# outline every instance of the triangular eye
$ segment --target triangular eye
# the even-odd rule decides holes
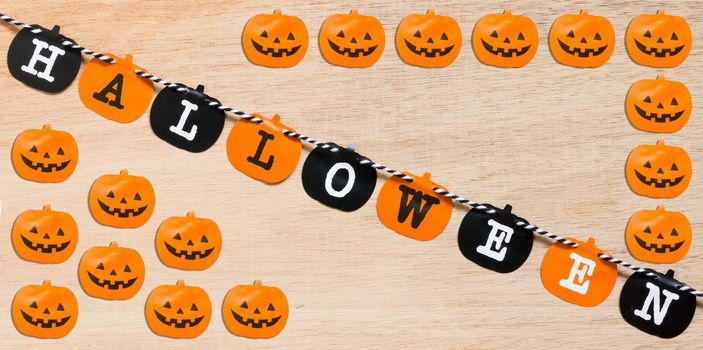
[[[248,305],[246,301],[245,301],[239,306],[242,308],[247,309],[248,307]]]
[[[601,40],[601,37],[599,33],[596,33],[594,37],[594,40]]]
[[[673,228],[671,234],[671,236],[678,236],[678,233],[675,228]]]
[[[170,301],[168,301],[162,306],[165,308],[166,308],[170,309],[171,307]]]
[[[270,303],[267,309],[269,311],[275,311],[275,310],[274,306]]]
[[[443,32],[440,38],[442,40],[448,40],[448,35],[447,37],[446,33]]]
[[[345,36],[343,32],[344,31],[339,31],[337,35],[337,37],[344,38]]]
[[[642,100],[644,101],[642,102],[651,103],[651,99],[650,96],[646,96],[644,100]]]
[[[114,198],[114,194],[113,191],[110,191],[107,195],[108,198]]]
[[[198,309],[195,303],[193,303],[191,307],[191,311],[198,311]]]
[[[33,301],[30,305],[29,307],[32,308],[36,308],[34,309],[38,308],[38,306],[36,302],[37,301]]]
[[[59,229],[57,233],[57,236],[63,236],[65,235],[63,230],[60,228]]]
[[[567,35],[567,37],[574,38],[575,36],[574,32],[572,31],[574,30],[570,31]]]
[[[203,243],[207,243],[209,242],[205,235],[203,235],[200,242]]]
[[[517,38],[519,40],[525,40],[525,38],[522,32],[520,32]]]
[[[57,308],[57,311],[65,311],[65,310],[62,304],[60,302]]]
[[[62,148],[60,147],[57,152],[57,155],[64,155],[64,152]]]
[[[29,231],[29,232],[34,233],[38,233],[38,231],[36,227],[37,226],[33,226]]]
[[[130,267],[127,265],[125,265],[124,272],[130,273],[132,272]]]
[[[104,264],[102,262],[95,268],[99,270],[104,270]]]
[[[421,38],[421,34],[419,30],[415,32],[413,36],[417,38]]]
[[[134,197],[134,200],[140,200],[142,199],[140,195],[138,194],[140,193],[136,193]]]
[[[266,30],[264,30],[260,35],[261,37],[268,38],[268,35]]]
[[[678,40],[678,37],[675,32],[673,34],[672,32],[671,40]]]
[[[30,152],[37,153],[38,151],[36,145],[34,145],[30,150]]]
[[[672,163],[671,170],[674,171],[678,171],[678,168],[675,163]]]
[[[175,240],[181,240],[181,236],[180,233],[176,233],[173,238]]]
[[[648,225],[643,231],[643,232],[647,233],[651,233],[651,229]]]
[[[498,35],[497,31],[494,30],[490,35],[491,37],[496,38],[498,37]]]
[[[671,105],[674,106],[678,106],[678,103],[676,99],[674,98],[672,98]]]
[[[369,33],[366,33],[364,37],[364,40],[371,40],[371,37]]]
[[[293,34],[291,33],[293,32],[289,33],[288,38],[287,36],[287,40],[295,40],[295,38]]]
[[[651,38],[651,33],[649,30],[645,32],[643,36],[647,38]]]
[[[651,168],[651,163],[648,161],[646,161],[646,162],[643,166],[646,168]]]

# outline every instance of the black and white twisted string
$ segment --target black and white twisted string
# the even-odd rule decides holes
[[[604,253],[599,253],[598,256],[601,259],[630,269],[636,272],[642,273],[650,277],[656,277],[660,275],[653,270],[640,267],[624,261],[620,259],[616,258]],[[685,283],[681,283],[681,285],[677,287],[680,291],[687,292],[694,295],[699,297],[703,296],[703,291],[696,290]]]

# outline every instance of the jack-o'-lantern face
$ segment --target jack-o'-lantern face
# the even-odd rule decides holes
[[[202,288],[191,286],[186,286],[183,280],[179,280],[176,285],[160,285],[153,289],[146,302],[145,311],[148,325],[153,332],[159,335],[174,338],[196,338],[207,329],[211,318],[212,308],[209,296]]]
[[[128,175],[127,170],[123,170],[117,175],[107,174],[97,178],[90,189],[89,198],[89,206],[94,219],[104,225],[119,227],[138,227],[143,225],[150,217],[154,209],[155,203],[155,194],[151,183],[144,177]]]
[[[64,131],[52,130],[50,124],[46,123],[42,129],[28,129],[18,135],[12,147],[12,160],[13,166],[18,175],[25,179],[40,182],[61,182],[66,180],[74,171],[78,161],[78,148],[75,140],[71,134]]]
[[[221,233],[216,223],[210,219],[195,216],[194,212],[188,212],[184,218],[176,216],[168,218],[161,223],[157,232],[155,242],[157,254],[163,263],[171,267],[187,270],[200,270],[208,268],[214,264],[218,258],[222,247],[222,240]]]
[[[325,59],[332,64],[348,67],[368,67],[373,65],[383,54],[385,43],[385,32],[379,20],[372,16],[359,15],[358,10],[352,10],[350,14],[336,14],[328,17],[320,29],[319,42],[320,49]]]
[[[12,303],[12,316],[14,324],[18,331],[28,336],[40,338],[61,338],[69,334],[75,325],[78,315],[78,305],[76,297],[71,290],[65,287],[52,286],[50,280],[45,280],[42,285],[28,285],[20,289],[16,294]]]
[[[640,145],[633,149],[627,160],[626,167],[626,177],[629,185],[634,192],[638,194],[655,198],[673,198],[684,192],[690,183],[692,172],[692,166],[691,159],[683,148],[666,145],[662,139],[655,145]]]
[[[485,64],[503,67],[521,67],[529,63],[536,54],[539,40],[537,28],[534,23],[529,17],[512,15],[511,10],[505,10],[503,14],[491,14],[483,16],[475,25],[472,39],[474,51],[478,59]]]
[[[20,214],[16,219],[12,228],[12,241],[14,249],[19,256],[26,260],[42,263],[59,263],[68,259],[74,253],[78,239],[78,228],[76,222],[70,214],[60,211],[53,211],[48,203],[40,210],[28,210]]]
[[[550,31],[549,41],[552,54],[557,61],[562,64],[577,67],[599,67],[606,63],[612,54],[615,44],[615,35],[613,27],[606,17],[590,15],[585,9],[578,14],[564,14],[555,20]]]
[[[626,35],[626,45],[629,55],[636,63],[654,67],[674,67],[679,65],[688,57],[692,44],[692,32],[686,20],[678,16],[667,15],[662,9],[655,14],[641,14],[634,18],[628,28]]]
[[[250,338],[270,338],[275,336],[283,330],[287,321],[289,310],[287,298],[279,288],[262,285],[260,280],[256,280],[253,285],[238,285],[229,290],[223,302],[222,313],[225,324],[230,332],[237,335]]]
[[[91,296],[106,299],[122,300],[131,298],[140,290],[145,278],[145,266],[142,257],[135,249],[119,247],[117,242],[112,242],[108,247],[96,246],[89,249],[84,253],[79,265],[79,279],[82,287],[87,294]]]
[[[458,57],[462,43],[462,37],[461,30],[456,20],[449,16],[436,15],[431,8],[426,14],[412,14],[407,16],[402,20],[397,29],[395,43],[399,55],[406,63],[423,67],[444,67],[450,65]]]
[[[626,230],[626,241],[632,256],[640,260],[656,263],[675,263],[686,255],[690,247],[692,235],[691,223],[683,213],[664,210],[664,205],[659,205],[656,210],[642,210],[636,213],[630,218]]]
[[[304,22],[296,16],[283,15],[280,9],[276,9],[273,14],[258,14],[254,16],[247,22],[242,35],[242,44],[247,58],[254,64],[271,67],[291,67],[297,65],[304,57],[308,47],[308,33]]]
[[[692,109],[692,98],[688,89],[683,83],[666,79],[661,73],[656,80],[641,80],[632,85],[627,95],[626,102],[626,110],[628,118],[634,127],[639,129],[652,132],[675,132],[679,130],[688,122]]]

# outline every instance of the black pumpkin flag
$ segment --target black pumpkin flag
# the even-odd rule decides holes
[[[348,212],[356,210],[363,206],[370,198],[375,188],[377,175],[374,168],[360,164],[361,156],[353,150],[340,147],[334,144],[329,145],[339,148],[337,152],[332,151],[318,147],[311,152],[304,163],[302,171],[302,181],[305,192],[311,197],[325,205]]]
[[[204,88],[201,84],[195,90],[188,88],[186,92],[180,92],[175,89],[167,88],[162,89],[153,102],[150,114],[150,121],[153,132],[161,139],[176,147],[192,152],[201,152],[207,150],[216,142],[223,130],[225,117],[224,112],[216,108],[209,106],[208,102],[217,100],[204,94]]]
[[[639,330],[663,338],[673,338],[684,332],[692,320],[696,307],[696,296],[679,289],[684,284],[673,277],[675,271],[669,270],[665,275],[650,269],[656,276],[649,276],[645,273],[637,272],[631,275],[622,288],[619,303],[620,312],[625,321]]]
[[[469,211],[463,219],[459,229],[458,238],[459,249],[466,258],[483,267],[501,273],[507,273],[515,271],[526,261],[530,254],[533,243],[533,236],[532,232],[516,225],[516,222],[521,221],[527,223],[527,221],[512,214],[510,205],[506,205],[505,209],[499,209],[487,204],[483,204],[489,207],[495,209],[495,213],[491,214],[475,209]]]
[[[8,50],[8,69],[16,79],[30,86],[47,92],[54,93],[62,91],[70,85],[78,73],[82,61],[80,53],[61,44],[67,40],[74,44],[74,42],[59,34],[60,26],[55,26],[50,30],[37,25],[32,26],[42,30],[38,33],[34,33],[28,28],[22,29],[14,38]]]

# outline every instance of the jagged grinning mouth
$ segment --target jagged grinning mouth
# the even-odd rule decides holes
[[[280,320],[281,316],[274,317],[269,321],[264,319],[260,319],[257,321],[248,317],[245,321],[244,317],[238,314],[233,310],[231,310],[233,317],[241,324],[245,326],[249,326],[253,328],[263,328],[264,326],[269,327],[273,326]]]
[[[170,245],[166,242],[164,242],[166,248],[171,254],[175,256],[184,258],[187,260],[195,260],[196,258],[203,259],[210,255],[213,252],[214,248],[211,248],[204,251],[194,251],[178,250]]]
[[[148,205],[139,208],[135,211],[134,209],[122,209],[118,208],[110,209],[110,207],[98,199],[97,200],[101,208],[105,213],[122,218],[128,218],[131,213],[133,218],[140,215],[147,209]]]
[[[178,320],[174,318],[172,318],[169,320],[163,315],[158,312],[159,311],[154,310],[155,315],[160,322],[168,326],[173,326],[177,328],[195,327],[203,320],[204,316],[198,317],[193,320],[185,319]]]
[[[67,167],[71,160],[59,164],[57,163],[50,163],[46,164],[37,162],[36,165],[28,158],[22,154],[20,154],[23,161],[26,166],[34,170],[39,170],[42,172],[51,172],[53,171],[58,172],[62,170]]]
[[[349,57],[367,56],[373,53],[377,49],[377,45],[365,49],[363,48],[352,49],[350,48],[342,48],[334,43],[328,38],[328,42],[331,48],[337,53],[343,56],[347,53]]]
[[[645,110],[634,104],[634,106],[637,112],[642,118],[659,123],[663,123],[668,121],[673,122],[680,118],[684,114],[684,110],[677,112],[673,115],[669,113],[659,115],[659,114],[653,112],[648,114]]]
[[[673,49],[665,48],[660,48],[658,49],[653,47],[649,49],[643,44],[636,39],[634,39],[636,45],[640,51],[646,54],[650,55],[654,55],[655,57],[662,58],[669,56],[669,57],[674,56],[681,52],[681,51],[686,45],[682,45]]]
[[[107,287],[108,289],[115,290],[120,289],[120,285],[124,290],[132,286],[139,277],[136,277],[127,281],[112,281],[104,279],[101,283],[100,279],[88,271],[87,272],[89,277],[92,282],[96,285],[102,287]]]
[[[287,57],[294,55],[299,49],[300,49],[301,45],[296,46],[289,49],[281,48],[277,49],[271,48],[264,49],[262,45],[258,43],[253,39],[251,39],[252,44],[258,52],[264,55],[272,54],[270,56],[278,58],[283,57],[283,53]]]
[[[638,179],[643,183],[647,185],[653,185],[657,188],[665,188],[669,183],[669,187],[673,187],[677,185],[682,181],[685,176],[682,176],[675,179],[673,181],[669,179],[662,179],[652,178],[649,180],[647,180],[647,177],[639,172],[635,169],[633,169]]]
[[[425,57],[429,57],[432,58],[437,56],[435,55],[444,56],[451,52],[455,45],[452,45],[443,49],[438,48],[432,49],[425,48],[417,49],[417,47],[409,42],[407,39],[404,39],[406,45],[409,50],[414,53],[421,56],[424,54]]]
[[[557,40],[562,50],[572,55],[578,56],[584,58],[588,57],[592,55],[594,57],[599,55],[603,53],[606,49],[608,45],[603,46],[597,49],[591,48],[586,48],[584,49],[576,47],[572,49],[566,44],[559,39]]]
[[[496,55],[502,55],[502,57],[506,57],[521,56],[523,55],[530,49],[531,45],[529,45],[518,50],[517,48],[512,48],[508,49],[500,47],[495,48],[482,39],[480,39],[485,49],[490,53]]]
[[[683,245],[684,241],[676,243],[672,246],[669,244],[662,244],[661,246],[655,243],[648,244],[648,243],[640,238],[635,234],[635,238],[638,244],[643,248],[650,251],[654,251],[657,253],[665,253],[669,249],[669,252],[673,252],[679,249]]]
[[[54,252],[58,253],[66,249],[70,245],[71,241],[65,242],[60,245],[54,244],[50,244],[46,245],[41,243],[35,243],[28,239],[22,235],[20,235],[24,244],[29,248],[35,251],[38,251],[42,253],[50,253]]]
[[[38,317],[35,322],[31,316],[22,310],[20,310],[23,317],[27,322],[35,326],[40,326],[43,328],[53,328],[51,327],[57,328],[63,326],[69,320],[71,316],[68,316],[60,320],[56,319],[51,319],[45,320]]]

